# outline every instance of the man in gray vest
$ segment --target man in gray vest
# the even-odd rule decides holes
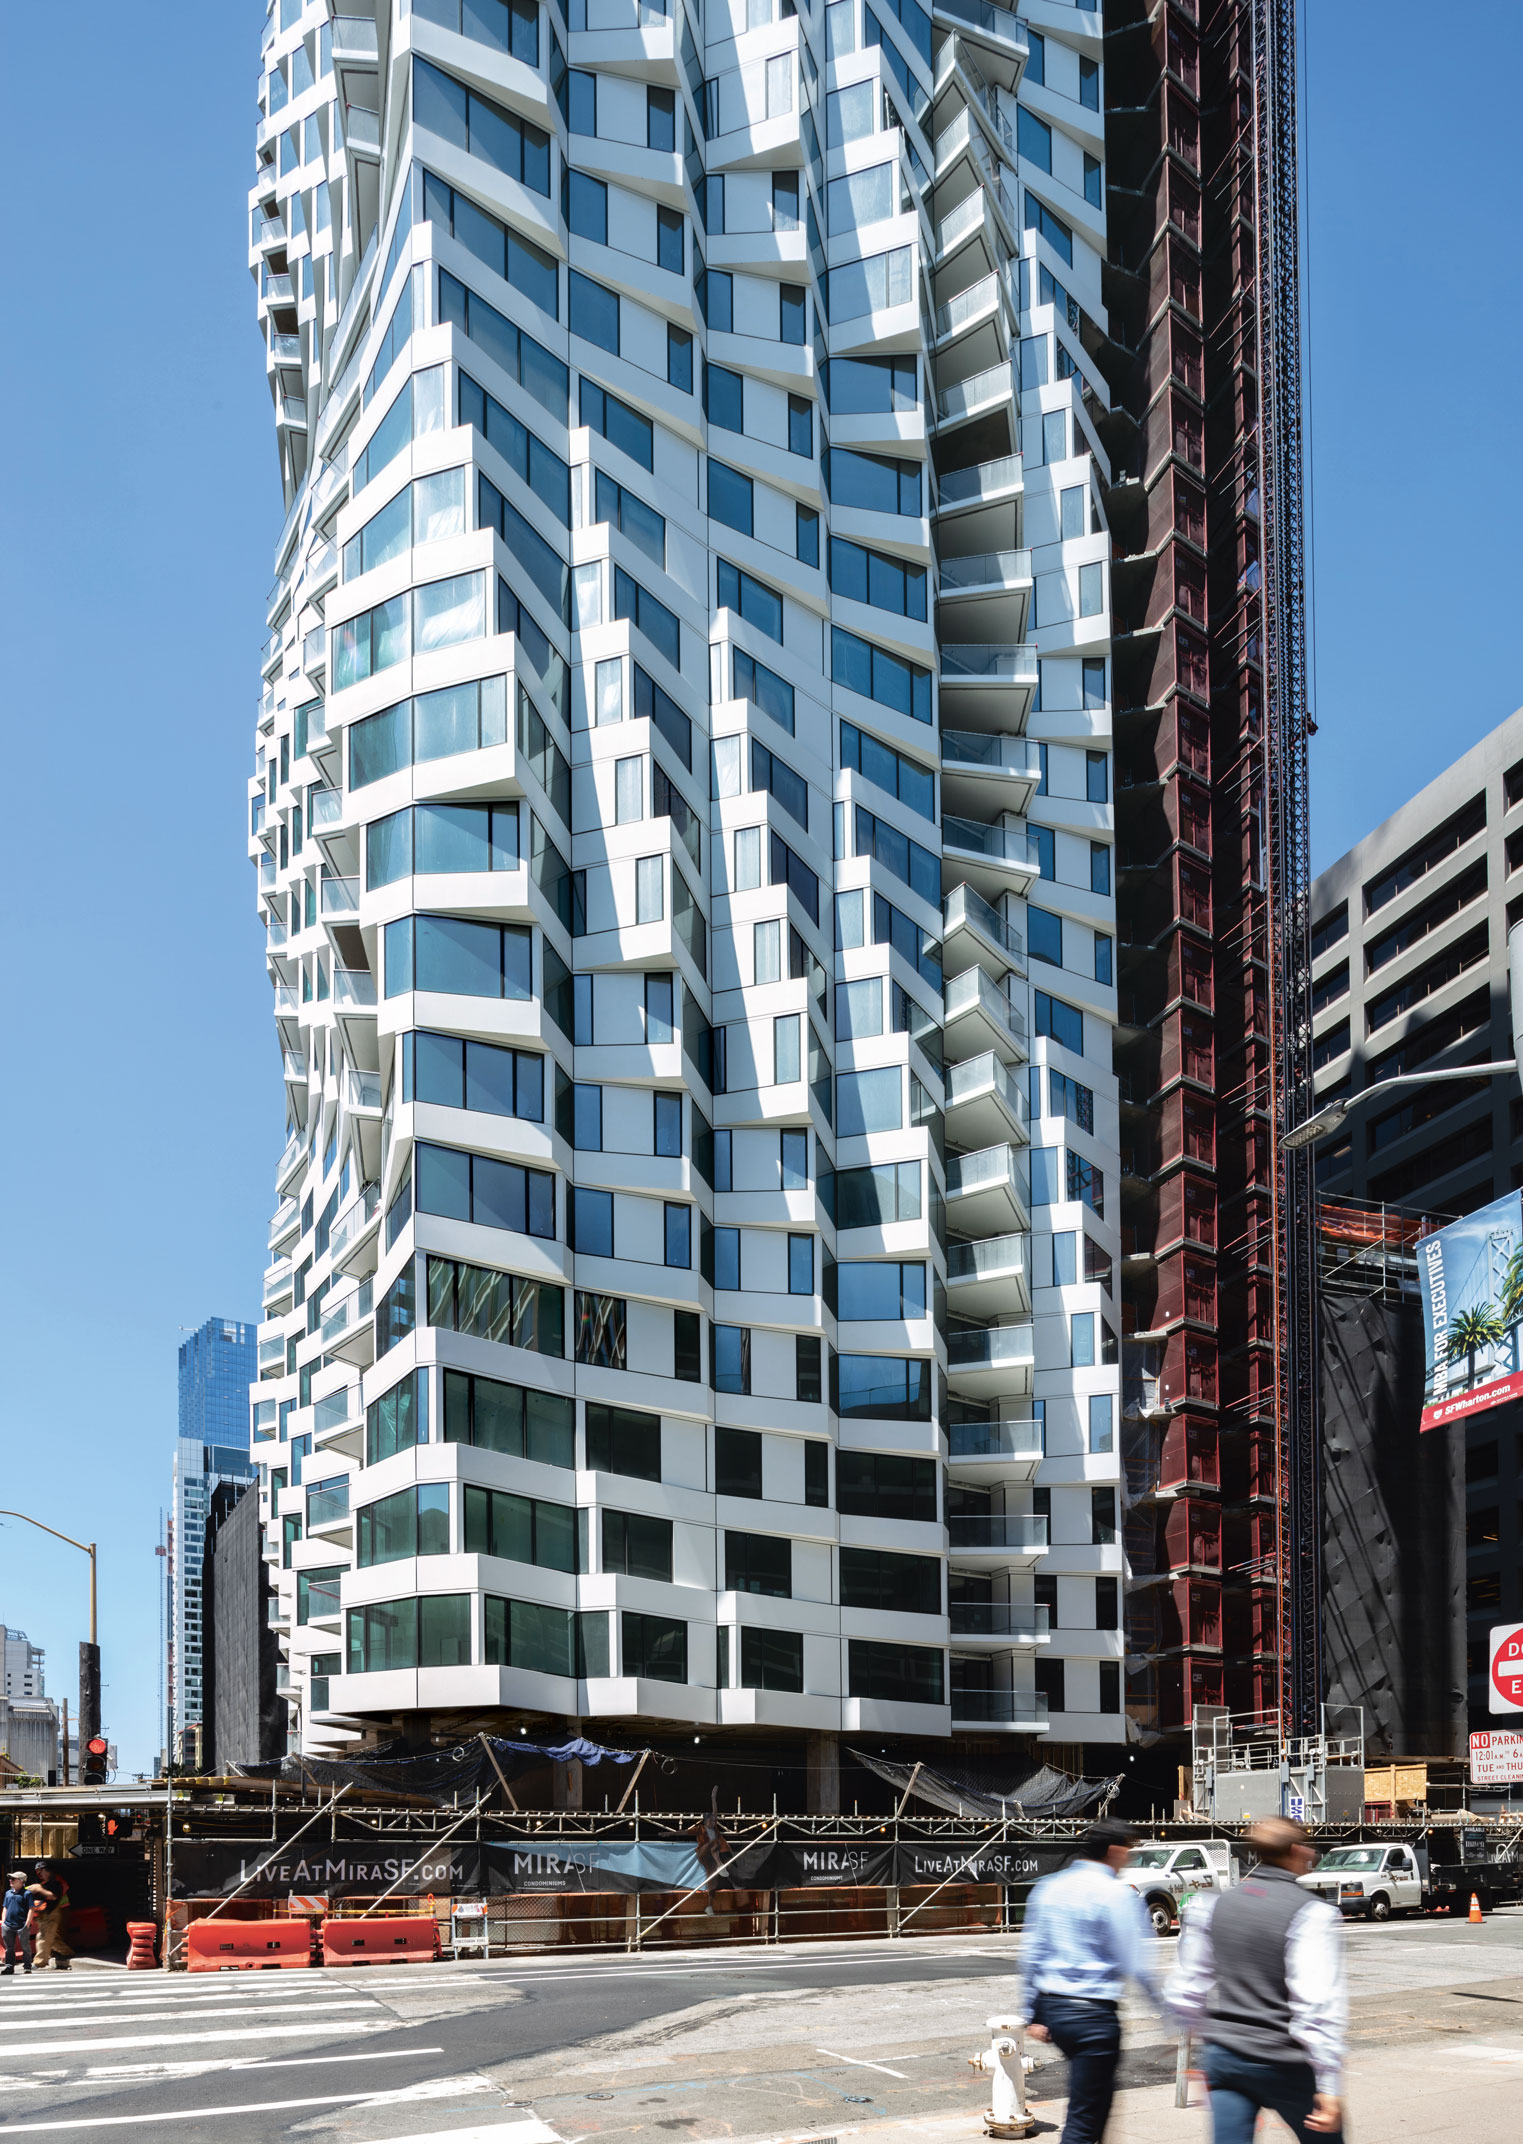
[[[1259,1863],[1238,1887],[1223,1894],[1199,1894],[1184,1915],[1175,1976],[1165,1992],[1169,2009],[1181,2027],[1204,2041],[1204,2065],[1213,2120],[1213,2144],[1250,2144],[1260,2108],[1273,2109],[1304,2144],[1341,2130],[1341,2079],[1347,2020],[1341,1915],[1302,1888],[1297,1879],[1312,1868],[1317,1856],[1302,1825],[1274,1817],[1255,1824],[1246,1835]]]

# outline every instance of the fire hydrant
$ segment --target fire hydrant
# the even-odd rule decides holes
[[[986,2132],[992,2138],[1023,2138],[1036,2134],[1037,2125],[1027,2108],[1024,2089],[1024,2073],[1027,2062],[1022,2050],[1022,2030],[1018,2020],[994,2016],[986,2021],[992,2037],[989,2048],[968,2059],[971,2067],[989,2074],[992,2079],[992,2106],[983,2113]]]

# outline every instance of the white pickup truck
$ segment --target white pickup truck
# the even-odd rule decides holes
[[[1237,1881],[1231,1846],[1227,1840],[1207,1840],[1176,1845],[1145,1841],[1136,1846],[1119,1879],[1142,1896],[1157,1935],[1167,1935],[1173,1928],[1187,1899],[1201,1891],[1222,1892]]]

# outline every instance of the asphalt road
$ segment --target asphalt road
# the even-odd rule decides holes
[[[1013,1996],[1018,1939],[966,1937],[633,1959],[621,1956],[169,1977],[95,1967],[9,1979],[0,1991],[0,2134],[261,2144],[297,2138],[360,2144],[671,2144],[671,2140],[820,2138],[861,2125],[966,2117],[971,2139],[988,2089],[966,2061]],[[1471,1926],[1424,1920],[1349,1930],[1356,2038],[1404,2046],[1425,2032],[1452,2035],[1523,2022],[1523,1909]],[[1172,2073],[1173,2045],[1143,2005],[1130,2006],[1127,2082],[1148,2084]],[[1034,2101],[1061,2096],[1062,2069],[1032,2079]]]

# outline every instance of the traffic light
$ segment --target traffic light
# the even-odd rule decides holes
[[[95,1736],[86,1741],[82,1754],[81,1784],[96,1786],[106,1785],[108,1777],[108,1743],[102,1736]]]

